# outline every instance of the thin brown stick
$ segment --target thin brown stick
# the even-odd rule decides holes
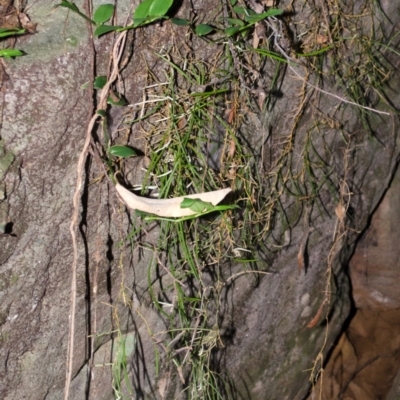
[[[68,400],[71,381],[72,379],[72,371],[74,351],[74,341],[76,305],[76,274],[78,259],[78,249],[76,231],[79,217],[80,199],[83,183],[84,167],[92,135],[92,131],[96,121],[101,116],[96,112],[91,119],[88,125],[84,144],[77,165],[77,176],[76,187],[73,199],[73,210],[70,227],[70,231],[73,249],[73,257],[71,283],[71,302],[69,320],[69,330],[67,356],[66,381],[65,384],[64,399]],[[101,93],[98,110],[104,110],[106,107],[109,88],[118,76],[119,69],[119,64],[125,45],[127,31],[123,31],[118,37],[113,48],[113,68],[109,78]]]

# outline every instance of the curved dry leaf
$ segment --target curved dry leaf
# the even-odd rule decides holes
[[[215,206],[222,201],[231,190],[230,188],[222,189],[214,191],[201,193],[178,197],[167,199],[154,199],[138,196],[131,192],[121,185],[117,183],[116,190],[123,201],[129,208],[153,214],[162,217],[182,217],[194,215],[199,213],[188,208],[181,208],[181,203],[185,198],[194,199],[199,199],[205,202],[208,202]]]
[[[321,318],[325,303],[324,301],[319,308],[317,312],[311,321],[308,323],[307,328],[311,328],[315,327],[320,320]]]

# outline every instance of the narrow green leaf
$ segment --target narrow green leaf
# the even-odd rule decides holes
[[[113,16],[114,12],[114,5],[112,4],[103,4],[98,7],[94,13],[93,18],[94,21],[99,25],[104,23],[110,19]]]
[[[284,10],[282,9],[270,9],[266,12],[267,16],[265,17],[272,17],[274,16],[283,14]]]
[[[234,6],[235,6],[235,5],[237,2],[237,0],[231,0],[231,5]]]
[[[198,36],[203,36],[208,34],[215,30],[214,29],[212,26],[204,24],[198,24],[200,25],[196,26],[195,31]]]
[[[197,213],[201,213],[205,211],[209,211],[214,210],[215,206],[208,202],[205,202],[200,199],[198,199],[184,198],[181,204],[180,203],[180,208],[189,208],[193,211]]]
[[[165,16],[167,12],[171,6],[173,2],[173,0],[152,0],[149,10],[149,16],[154,17],[160,17]]]
[[[79,14],[80,12],[78,7],[73,3],[71,3],[65,0],[62,0],[60,4],[57,6],[60,6],[68,8],[74,12]]]
[[[229,37],[241,31],[241,28],[239,27],[229,27],[224,30],[224,33]]]
[[[69,9],[79,15],[86,20],[92,23],[92,24],[96,24],[96,23],[80,11],[79,9],[74,3],[66,1],[67,0],[62,0],[60,4],[56,5],[56,7],[64,7]]]
[[[25,54],[23,51],[16,49],[2,49],[4,50],[0,50],[0,57],[10,58],[11,57],[23,56]]]
[[[269,17],[277,16],[282,14],[284,10],[282,9],[269,9],[268,11],[260,14],[254,14],[246,16],[246,19],[249,23],[254,24],[263,20]]]
[[[230,24],[231,25],[242,27],[244,26],[244,22],[242,20],[235,18],[227,18],[227,20]]]
[[[171,22],[176,25],[181,26],[186,26],[190,24],[190,23],[187,19],[175,18],[171,18]]]
[[[237,7],[233,7],[233,11],[237,14],[242,15],[250,15],[257,14],[254,11],[243,7],[235,6]]]
[[[217,89],[217,90],[201,92],[194,92],[190,94],[190,96],[195,97],[208,97],[217,95],[223,93],[225,93],[229,90],[227,89]]]
[[[137,156],[137,154],[134,149],[131,148],[131,147],[120,145],[114,145],[109,148],[109,152],[111,155],[123,158],[127,158],[133,156]]]
[[[97,37],[110,32],[117,31],[121,28],[122,28],[121,26],[105,25],[100,25],[95,29],[94,36]]]
[[[288,63],[288,60],[280,55],[271,51],[266,50],[262,49],[253,49],[251,50],[266,57],[268,57],[272,59],[286,63]]]
[[[16,35],[20,35],[25,33],[25,29],[13,28],[0,28],[0,38],[5,37]]]

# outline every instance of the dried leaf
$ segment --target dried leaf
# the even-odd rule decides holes
[[[263,2],[265,7],[271,7],[275,6],[275,0],[264,0]]]
[[[234,140],[232,139],[231,139],[229,144],[228,153],[228,159],[232,159],[234,156],[236,149],[236,144]]]
[[[256,29],[253,34],[253,38],[252,47],[255,49],[257,49],[259,45],[260,39],[257,34]]]
[[[346,210],[342,203],[340,201],[339,203],[335,209],[335,213],[340,222],[343,222],[346,212]]]
[[[178,366],[177,368],[178,374],[180,378],[182,384],[185,385],[185,380],[183,374],[182,366]]]
[[[228,173],[226,175],[227,179],[232,179],[232,180],[236,178],[236,168],[232,167],[228,170]]]
[[[170,374],[168,373],[159,379],[157,384],[158,388],[158,392],[163,400],[166,398],[166,390],[169,384],[170,378]]]
[[[303,244],[301,244],[300,247],[297,257],[298,265],[298,272],[301,273],[302,269],[303,271],[305,266],[304,253],[303,248]]]
[[[258,104],[260,109],[262,110],[264,106],[265,101],[267,96],[265,92],[264,91],[260,91],[258,94]]]
[[[177,125],[179,130],[184,129],[187,124],[186,118],[183,116],[184,117],[180,118]]]
[[[122,200],[129,208],[157,215],[163,217],[182,217],[194,215],[199,213],[189,208],[181,208],[181,204],[184,199],[200,199],[201,201],[210,203],[215,206],[222,201],[231,190],[230,188],[190,195],[167,199],[152,199],[138,196],[128,190],[118,183],[116,189]]]
[[[325,44],[327,43],[329,38],[325,35],[317,34],[316,41],[317,44]]]
[[[233,121],[235,116],[235,108],[232,108],[227,110],[227,120],[228,124],[232,124]]]
[[[307,328],[312,328],[316,326],[320,319],[322,314],[325,303],[324,301],[319,308],[316,314],[313,318],[309,323],[307,326]]]
[[[36,31],[37,24],[32,22],[31,21],[27,14],[23,13],[20,13],[19,16],[19,20],[21,25],[27,32],[32,34],[37,32]]]

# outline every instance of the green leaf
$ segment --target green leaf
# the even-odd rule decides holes
[[[260,14],[254,14],[246,16],[246,20],[252,24],[254,24],[265,19],[269,17],[277,16],[282,14],[284,10],[282,9],[269,9],[268,11]]]
[[[165,16],[172,4],[174,0],[143,0],[136,9],[133,16],[134,26],[135,28],[141,25],[148,24],[157,20]]]
[[[108,117],[107,116],[107,114],[105,110],[100,109],[96,111],[97,114],[104,118]]]
[[[114,145],[109,148],[109,152],[111,155],[123,158],[127,158],[133,156],[137,156],[137,154],[134,149],[131,148],[131,147],[120,145]]]
[[[60,4],[56,5],[56,7],[64,7],[69,9],[79,15],[86,20],[92,23],[92,24],[96,24],[96,23],[80,11],[79,9],[74,3],[66,1],[67,0],[62,0]]]
[[[237,14],[242,15],[249,15],[256,14],[253,10],[247,9],[243,7],[241,7],[235,6],[237,7],[233,7],[233,11]]]
[[[107,77],[105,76],[96,76],[93,83],[93,88],[96,89],[102,89],[105,85],[107,82]],[[87,89],[89,86],[89,82],[85,82],[81,87],[83,89]]]
[[[176,25],[181,26],[186,26],[190,24],[190,23],[187,19],[175,18],[171,18],[171,22]]]
[[[103,4],[98,7],[94,13],[93,18],[94,22],[99,25],[104,23],[110,19],[113,16],[114,12],[114,5],[112,4]]]
[[[171,6],[173,2],[173,0],[152,0],[149,10],[149,16],[152,17],[160,17],[165,16]]]
[[[68,8],[72,11],[79,14],[80,12],[78,7],[73,3],[71,3],[65,0],[62,0],[60,4],[57,6],[60,6]]]
[[[0,50],[0,57],[10,58],[12,57],[23,56],[25,53],[23,51],[16,49],[2,49],[4,50]]]
[[[105,76],[97,76],[94,80],[93,84],[93,88],[96,89],[102,89],[105,85],[107,82],[107,77]]]
[[[205,202],[200,199],[198,199],[184,198],[181,204],[180,203],[180,208],[189,208],[193,211],[197,213],[201,213],[205,211],[210,211],[214,209],[215,207],[214,205],[208,202]]]
[[[225,93],[229,90],[227,89],[216,89],[218,90],[199,92],[194,92],[190,94],[190,96],[195,97],[203,97],[205,98],[217,95],[223,93]]]
[[[196,26],[195,31],[198,36],[203,36],[208,34],[215,30],[214,29],[212,26],[204,24],[198,24],[200,25]]]
[[[110,32],[120,30],[118,29],[122,28],[121,26],[105,25],[100,25],[95,29],[94,36],[97,37]]]
[[[229,37],[241,31],[241,28],[239,27],[229,27],[224,30],[225,34]]]
[[[0,28],[0,38],[2,37],[6,37],[10,36],[23,34],[25,33],[25,29],[13,28]]]
[[[280,55],[271,51],[266,50],[262,49],[253,49],[251,50],[266,57],[280,61],[284,63],[288,63],[288,60]]]
[[[229,23],[231,25],[243,27],[244,26],[244,22],[242,20],[234,18],[227,18],[227,20]]]
[[[150,7],[153,0],[143,0],[145,1],[141,2],[135,10],[133,17],[134,21],[139,20],[146,20],[147,18],[150,14]]]
[[[237,2],[237,0],[231,0],[231,5],[234,6]]]

